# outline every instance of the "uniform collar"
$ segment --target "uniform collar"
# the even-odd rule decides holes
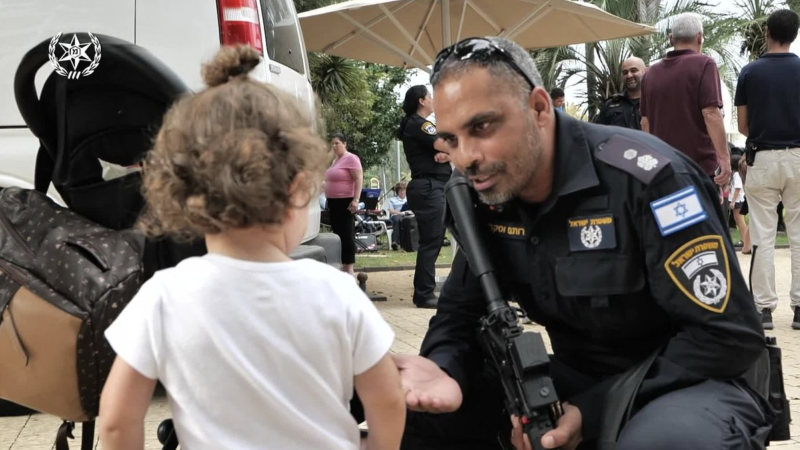
[[[554,166],[555,173],[551,197],[560,197],[599,185],[599,180],[595,169],[591,150],[585,136],[581,122],[565,114],[556,112],[556,134]]]

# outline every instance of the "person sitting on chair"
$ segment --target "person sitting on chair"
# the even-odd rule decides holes
[[[404,216],[409,214],[406,193],[406,183],[401,181],[395,185],[394,190],[397,195],[394,197],[389,198],[389,206],[388,211],[393,231],[391,245],[393,250],[397,250],[399,243],[399,236],[400,222]]]

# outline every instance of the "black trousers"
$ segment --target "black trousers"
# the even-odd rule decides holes
[[[730,383],[709,380],[694,386],[667,393],[647,404],[633,416],[623,429],[616,450],[764,450],[766,437],[771,429],[762,410],[749,393]],[[498,417],[502,393],[490,400],[484,398],[470,404],[466,398],[461,410],[451,414],[438,415],[409,412],[401,450],[508,450],[513,448],[510,444],[510,419],[503,413]],[[578,450],[596,450],[596,442],[582,442]]]
[[[419,235],[419,239],[414,280],[414,292],[413,299],[414,303],[418,303],[434,296],[435,282],[435,264],[440,252],[445,232],[444,222],[445,206],[444,181],[426,178],[417,178],[410,181],[407,188],[408,207],[416,216]]]
[[[341,244],[341,260],[342,264],[355,264],[355,258],[354,215],[347,209],[354,198],[331,198],[327,199],[327,204],[330,215],[330,219],[332,231],[340,238]]]

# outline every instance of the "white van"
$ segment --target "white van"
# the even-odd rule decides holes
[[[200,64],[212,58],[221,45],[245,43],[263,51],[264,60],[253,72],[254,78],[277,86],[296,97],[312,111],[315,106],[313,93],[308,76],[308,63],[302,36],[292,0],[27,0],[5,4],[0,9],[0,27],[3,31],[3,38],[0,42],[0,188],[15,186],[33,189],[35,160],[39,142],[27,128],[17,109],[13,86],[15,72],[24,54],[39,43],[60,33],[87,32],[112,36],[144,47],[169,67],[193,90],[201,90]],[[320,224],[319,202],[312,202],[309,222],[304,241],[308,242],[317,237]],[[39,92],[53,68],[49,66],[41,69],[37,75],[37,88]],[[61,200],[52,186],[49,193],[54,199]]]

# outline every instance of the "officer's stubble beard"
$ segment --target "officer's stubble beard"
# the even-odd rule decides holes
[[[537,180],[537,168],[543,152],[542,140],[539,129],[534,125],[528,110],[528,106],[524,105],[523,115],[526,121],[526,132],[524,138],[515,148],[508,163],[501,161],[491,163],[482,167],[471,166],[465,170],[467,176],[496,174],[499,178],[499,182],[489,189],[478,192],[479,200],[488,205],[497,205],[509,202]],[[511,172],[507,170],[511,166]]]

